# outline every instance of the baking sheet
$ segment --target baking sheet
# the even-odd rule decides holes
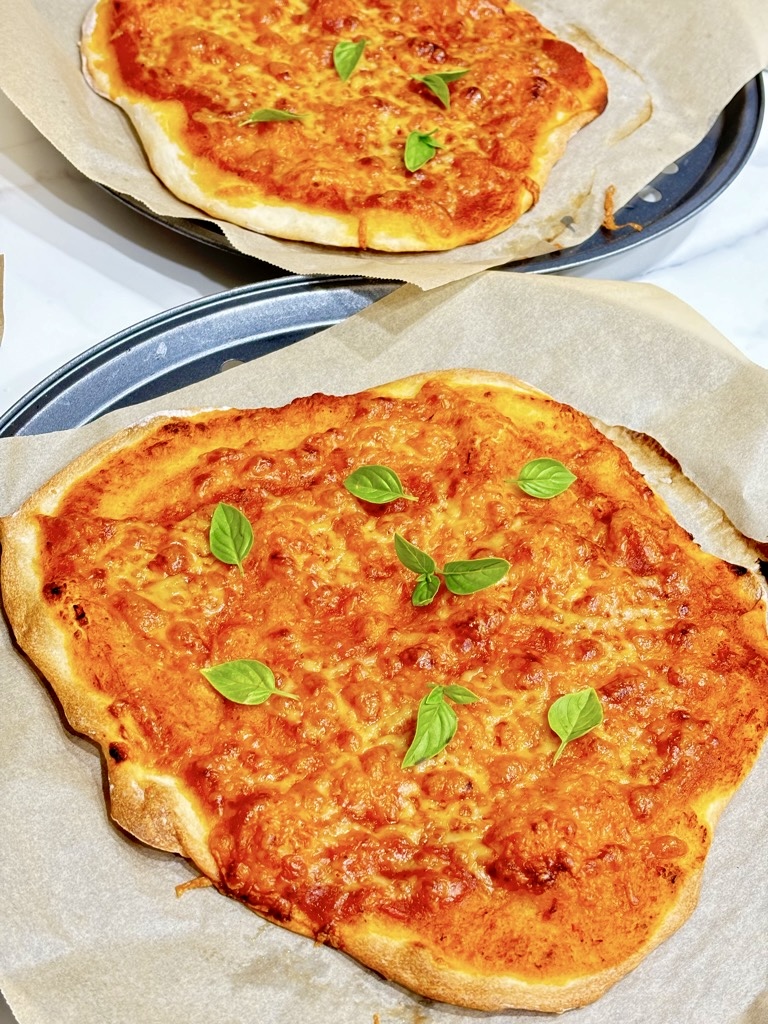
[[[288,271],[301,274],[349,274],[408,281],[427,289],[509,262],[578,243],[594,234],[603,220],[606,189],[616,187],[616,207],[621,207],[664,168],[699,143],[731,98],[768,63],[768,9],[763,0],[701,0],[696,4],[648,0],[640,6],[633,0],[527,0],[526,6],[548,27],[583,50],[606,74],[611,96],[607,111],[570,141],[566,157],[557,165],[537,206],[506,232],[489,241],[435,254],[383,254],[349,251],[280,240],[220,224],[232,246]],[[172,197],[149,171],[142,149],[122,112],[87,88],[80,72],[76,46],[87,0],[0,0],[0,87],[45,136],[84,174],[116,191],[132,196],[161,216],[190,218],[196,211]]]
[[[382,980],[339,953],[265,923],[239,905],[205,889],[176,899],[173,887],[194,874],[183,860],[141,847],[109,824],[104,806],[101,762],[92,747],[62,725],[54,701],[5,635],[0,638],[0,886],[0,983],[21,1024],[211,1024],[327,1024],[507,1024],[547,1019],[531,1013],[484,1014],[428,1002]],[[8,512],[71,457],[152,408],[197,405],[279,405],[302,392],[342,393],[422,370],[465,365],[509,371],[609,422],[668,431],[668,447],[681,461],[698,465],[708,492],[724,478],[731,483],[722,502],[732,517],[752,518],[765,532],[768,498],[763,481],[768,480],[768,372],[754,366],[693,311],[657,288],[646,286],[493,273],[427,293],[404,287],[327,331],[144,406],[117,411],[76,431],[33,437],[12,437],[0,441],[0,512]],[[765,753],[722,817],[705,872],[701,902],[688,923],[594,1005],[568,1013],[573,1024],[699,1024],[752,1024],[765,1019],[768,913],[768,758]],[[734,446],[743,445],[750,458],[737,458]]]

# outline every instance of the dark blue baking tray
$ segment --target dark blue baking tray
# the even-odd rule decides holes
[[[0,419],[0,436],[38,434],[80,426],[114,409],[146,401],[210,377],[236,361],[248,361],[291,344],[347,318],[392,291],[398,284],[345,277],[313,278],[294,276],[261,282],[198,299],[149,318],[96,345],[58,369],[16,403]]]

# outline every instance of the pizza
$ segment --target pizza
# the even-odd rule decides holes
[[[605,77],[581,52],[546,29],[530,14],[508,0],[384,0],[374,5],[334,0],[98,0],[85,18],[81,46],[84,73],[95,90],[123,108],[137,131],[152,169],[172,193],[210,216],[277,237],[345,247],[390,251],[444,250],[492,237],[507,228],[536,202],[552,168],[575,133],[602,112],[608,99]]]
[[[198,411],[149,418],[78,458],[0,523],[2,597],[18,643],[52,686],[72,727],[99,743],[107,766],[112,817],[141,841],[188,857],[211,884],[278,925],[345,951],[364,965],[424,996],[470,1008],[559,1011],[594,1000],[680,926],[694,908],[717,817],[757,757],[768,726],[768,645],[763,588],[750,547],[648,441],[618,430],[613,441],[586,416],[507,375],[453,370],[419,375],[352,395],[303,397],[280,409]],[[732,561],[703,552],[648,483],[668,479],[676,505],[689,506]]]

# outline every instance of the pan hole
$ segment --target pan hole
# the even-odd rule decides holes
[[[244,361],[237,359],[231,358],[223,361],[219,368],[219,372],[223,372],[230,369],[243,364]]]
[[[661,173],[666,175],[670,175],[678,173],[679,169],[679,164],[672,162],[664,168]]]
[[[646,202],[651,203],[659,202],[662,198],[662,193],[654,187],[650,186],[647,186],[638,193],[638,198]]]

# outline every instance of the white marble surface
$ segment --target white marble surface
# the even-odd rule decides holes
[[[50,372],[99,341],[149,316],[198,297],[280,273],[245,257],[228,254],[183,238],[125,208],[75,171],[0,94],[0,251],[5,257],[4,294],[5,331],[0,348],[0,415]],[[756,363],[768,368],[768,122],[747,165],[728,190],[679,231],[617,259],[603,261],[579,273],[583,276],[643,281],[659,285],[693,306]],[[0,1024],[13,1024],[13,1017],[0,998]]]

